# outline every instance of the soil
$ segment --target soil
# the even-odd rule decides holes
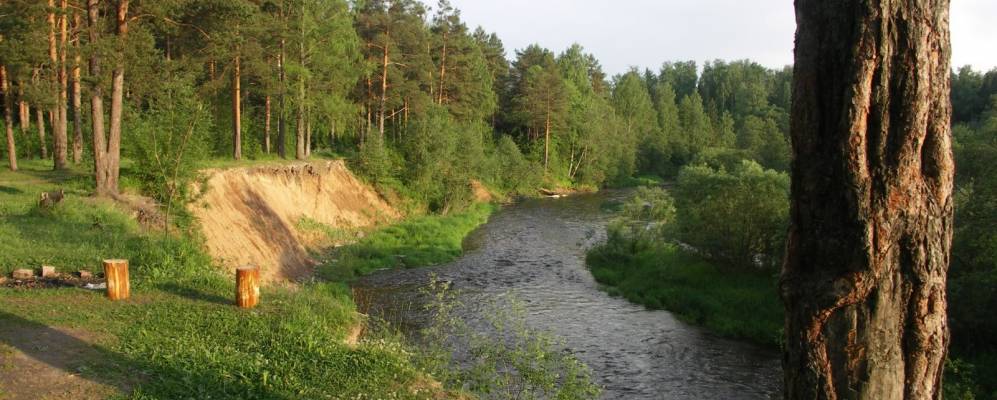
[[[392,207],[372,188],[364,184],[353,175],[341,160],[318,163],[302,163],[283,166],[273,166],[205,171],[209,174],[202,197],[190,206],[190,211],[198,220],[205,239],[205,246],[218,263],[232,270],[242,265],[255,265],[261,267],[261,279],[265,282],[284,280],[293,281],[310,276],[316,263],[309,253],[326,244],[312,232],[301,228],[302,222],[318,223],[332,230],[353,231],[396,220],[400,217],[399,212]]]
[[[59,274],[55,277],[45,278],[37,277],[30,279],[22,279],[0,278],[0,287],[19,289],[42,289],[68,287],[77,287],[81,288],[88,284],[98,284],[106,281],[102,278],[95,277],[88,279],[83,279],[77,275],[73,274]]]
[[[102,362],[101,352],[95,345],[94,335],[82,330],[75,330],[31,325],[27,326],[14,325],[0,327],[0,399],[8,400],[35,399],[89,399],[106,398],[126,391],[111,384],[88,379],[86,371],[92,366]]]

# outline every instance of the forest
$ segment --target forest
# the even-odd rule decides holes
[[[611,189],[634,190],[630,199],[603,204],[615,212],[603,243],[588,251],[586,262],[601,289],[653,310],[664,309],[720,335],[773,349],[786,346],[787,314],[780,300],[780,270],[785,274],[793,188],[794,65],[774,70],[750,60],[672,61],[611,76],[580,43],[560,50],[535,45],[508,50],[497,34],[467,24],[448,0],[429,5],[417,0],[7,0],[0,3],[0,78],[6,139],[0,146],[11,172],[40,166],[57,174],[85,171],[85,184],[75,177],[63,180],[99,197],[118,199],[128,193],[151,197],[168,214],[163,236],[124,244],[118,250],[148,262],[150,282],[177,273],[210,293],[223,292],[220,281],[190,273],[191,264],[204,263],[190,206],[202,195],[203,169],[290,160],[345,160],[353,172],[407,215],[424,217],[372,235],[338,253],[338,266],[319,266],[317,276],[328,279],[299,298],[285,292],[275,295],[295,310],[312,306],[333,316],[294,314],[295,330],[327,338],[314,322],[346,317],[338,301],[349,297],[345,283],[384,268],[440,264],[460,255],[463,238],[495,211],[475,204],[478,183],[502,198]],[[965,399],[997,398],[997,324],[989,314],[997,304],[997,144],[997,74],[963,66],[951,71],[951,137],[955,163],[954,222],[946,291],[951,338],[945,367],[945,397]],[[418,376],[404,365],[412,360],[380,347],[373,350],[379,380],[348,386],[348,393],[367,393],[396,372]],[[161,399],[177,394],[185,379],[214,379],[187,375],[183,349],[175,349],[163,374],[177,379],[145,387]],[[1,205],[0,214],[10,226],[35,224],[47,214]],[[276,394],[307,390],[309,379],[322,382],[324,372],[297,365],[309,378],[272,384]],[[267,384],[228,387],[211,393],[225,399],[260,392]],[[599,396],[581,371],[569,387],[580,399]],[[312,345],[274,340],[264,345],[311,354]],[[145,342],[125,342],[135,360],[149,355]],[[2,263],[36,259],[25,249],[0,257]],[[238,328],[242,335],[281,324],[272,314],[256,328]],[[399,255],[400,242],[412,249],[429,242],[438,248]],[[88,226],[90,214],[56,216]],[[428,356],[429,363],[433,372],[447,371]],[[242,370],[255,378],[271,370]],[[173,231],[191,236],[173,242]],[[207,348],[222,336],[197,343]],[[236,316],[221,322],[238,326]],[[456,378],[446,386],[465,384]]]
[[[0,49],[4,69],[7,152],[11,169],[19,159],[51,158],[54,168],[94,163],[100,192],[116,193],[122,160],[134,162],[138,184],[163,202],[184,197],[165,188],[184,187],[194,165],[205,159],[251,160],[273,158],[306,159],[313,154],[335,154],[350,159],[356,170],[382,187],[401,191],[434,212],[466,206],[469,195],[463,183],[476,178],[501,191],[526,193],[540,186],[595,187],[619,185],[638,175],[676,176],[678,168],[699,157],[748,157],[769,168],[784,169],[789,165],[787,141],[790,69],[774,71],[748,61],[706,63],[700,76],[695,62],[665,63],[662,68],[607,77],[598,60],[579,45],[556,51],[534,45],[508,54],[499,37],[480,28],[470,29],[446,0],[431,8],[416,1],[235,1],[118,2],[40,2],[6,1],[3,22]],[[171,174],[165,163],[187,173]]]

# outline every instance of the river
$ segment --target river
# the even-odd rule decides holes
[[[607,192],[556,199],[530,199],[503,208],[465,240],[466,254],[454,262],[437,267],[376,273],[362,280],[357,287],[370,289],[373,304],[407,302],[420,296],[408,296],[430,280],[430,273],[450,282],[459,291],[462,304],[471,305],[460,310],[469,319],[482,310],[472,305],[484,304],[490,299],[512,293],[525,304],[527,321],[531,327],[549,331],[561,337],[570,351],[592,368],[595,382],[603,387],[603,399],[761,399],[778,398],[781,381],[778,352],[721,338],[683,322],[667,311],[651,311],[601,291],[584,264],[585,250],[605,238],[604,227],[610,215],[600,209],[605,200],[625,198],[626,192]],[[416,310],[418,305],[406,304]]]

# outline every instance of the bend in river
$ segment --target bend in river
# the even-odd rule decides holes
[[[467,319],[482,311],[474,306],[487,304],[489,299],[511,292],[525,304],[527,321],[532,327],[549,331],[563,338],[567,347],[592,368],[596,383],[604,388],[603,399],[765,399],[779,397],[781,378],[778,355],[774,351],[720,338],[681,321],[667,311],[652,311],[602,292],[584,264],[585,250],[604,239],[604,228],[609,215],[599,209],[605,200],[626,197],[623,191],[575,196],[563,199],[533,199],[506,207],[468,238],[466,255],[452,263],[431,268],[384,272],[365,278],[357,287],[369,289],[370,302],[382,305],[371,309],[390,309],[386,304],[420,297],[407,295],[429,282],[431,273],[451,283],[459,292]],[[412,309],[419,309],[419,305],[406,305]]]

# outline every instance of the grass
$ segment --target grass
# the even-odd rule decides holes
[[[85,170],[51,172],[47,162],[23,161],[19,172],[0,171],[0,272],[50,263],[63,272],[85,268],[96,272],[103,258],[127,258],[132,265],[132,299],[111,303],[100,294],[71,288],[38,290],[0,289],[0,348],[9,347],[45,361],[47,349],[23,345],[23,335],[57,337],[92,348],[94,354],[74,361],[71,365],[50,361],[51,366],[118,389],[121,398],[150,399],[201,398],[221,399],[396,398],[433,398],[440,390],[413,392],[426,378],[413,364],[411,352],[396,341],[371,340],[354,347],[344,343],[346,332],[360,321],[347,286],[339,282],[318,282],[289,287],[264,287],[261,306],[249,312],[233,307],[233,278],[216,270],[194,236],[172,237],[144,230],[114,204],[86,196],[92,188]],[[408,266],[457,256],[461,236],[488,217],[484,206],[468,214],[442,218],[424,217],[369,235],[371,246],[388,254],[396,254],[389,244],[390,237],[410,255]],[[40,210],[36,205],[39,192],[64,187],[68,198],[54,210]],[[65,328],[85,332],[92,342],[63,333]],[[21,336],[5,336],[7,329],[17,329]],[[422,236],[398,238],[418,231]]]
[[[635,255],[609,245],[598,246],[588,253],[587,262],[596,280],[602,284],[610,294],[623,296],[630,301],[654,309],[666,309],[688,322],[703,326],[722,336],[749,341],[776,348],[780,342],[783,323],[783,308],[778,298],[775,278],[771,272],[733,270],[715,266],[670,244],[660,244]]]
[[[430,215],[415,217],[397,224],[376,230],[365,236],[355,243],[338,248],[330,254],[331,259],[319,268],[319,276],[329,280],[340,281],[348,281],[381,269],[402,268],[411,268],[439,264],[451,261],[459,257],[463,252],[463,240],[472,231],[487,221],[497,207],[491,204],[477,204],[463,212],[444,216]]]

